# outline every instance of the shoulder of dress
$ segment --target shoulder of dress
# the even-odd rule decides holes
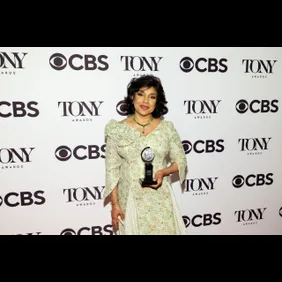
[[[122,123],[116,120],[112,119],[106,124],[105,129],[105,135],[106,137],[110,137],[112,139],[116,142],[118,146],[125,146],[130,144],[136,140],[140,135],[140,133],[135,129],[131,127],[125,123]]]
[[[164,126],[166,130],[166,132],[169,136],[173,136],[174,134],[178,132],[176,127],[173,121],[167,120],[163,120],[165,126]]]
[[[105,135],[108,135],[110,132],[118,130],[120,125],[122,124],[118,121],[114,119],[110,119],[105,126],[104,131],[105,131]]]
[[[110,127],[114,124],[117,123],[117,120],[111,119],[106,123],[105,128],[105,129]]]
[[[167,127],[171,129],[172,128],[174,128],[174,123],[172,121],[168,120],[163,120],[162,123]]]

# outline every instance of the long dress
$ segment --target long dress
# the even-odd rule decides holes
[[[186,228],[171,185],[171,180],[169,176],[164,177],[162,184],[157,190],[150,188],[143,188],[140,184],[139,179],[144,177],[145,169],[145,165],[141,157],[141,153],[144,148],[148,146],[153,150],[155,156],[152,162],[153,166],[153,175],[159,170],[168,167],[167,157],[170,156],[170,162],[176,162],[179,169],[179,173],[180,185],[186,177],[187,159],[181,141],[179,134],[171,121],[162,120],[156,128],[146,136],[142,136],[140,132],[135,128],[131,127],[127,122],[120,123],[112,118],[105,126],[106,148],[105,162],[106,168],[106,183],[104,191],[104,200],[108,197],[117,184],[118,186],[118,202],[125,216],[124,221],[119,223],[118,235],[187,235]]]

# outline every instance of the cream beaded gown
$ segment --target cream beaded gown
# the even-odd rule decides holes
[[[171,161],[178,163],[180,183],[183,182],[186,176],[187,160],[182,145],[180,137],[171,121],[162,120],[156,128],[146,136],[142,136],[138,130],[132,127],[127,122],[120,123],[112,119],[105,125],[106,149],[106,184],[104,192],[104,199],[110,194],[118,183],[118,201],[121,208],[125,215],[124,223],[119,222],[119,230],[117,234],[124,235],[171,235],[173,234],[186,235],[186,229],[171,186],[170,177],[164,177],[161,188],[155,189],[140,187],[139,178],[144,178],[145,165],[141,158],[141,152],[147,146],[151,147],[154,152],[155,156],[152,163],[154,168],[153,174],[159,170],[168,166],[166,159],[168,154]]]

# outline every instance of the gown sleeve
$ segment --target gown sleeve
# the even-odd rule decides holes
[[[187,160],[185,152],[183,148],[183,147],[180,136],[176,129],[174,125],[171,121],[168,122],[170,130],[169,151],[171,163],[176,162],[178,166],[179,172],[178,172],[180,180],[180,184],[182,184],[186,177],[187,169]]]
[[[106,136],[106,147],[105,160],[105,164],[106,172],[105,170],[106,180],[104,192],[104,199],[106,199],[117,185],[119,181],[120,177],[120,168],[122,161],[122,159],[118,153],[116,149],[116,145],[114,141],[110,136]]]

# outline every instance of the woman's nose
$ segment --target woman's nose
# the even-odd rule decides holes
[[[149,99],[148,97],[144,96],[144,102],[148,103]]]

